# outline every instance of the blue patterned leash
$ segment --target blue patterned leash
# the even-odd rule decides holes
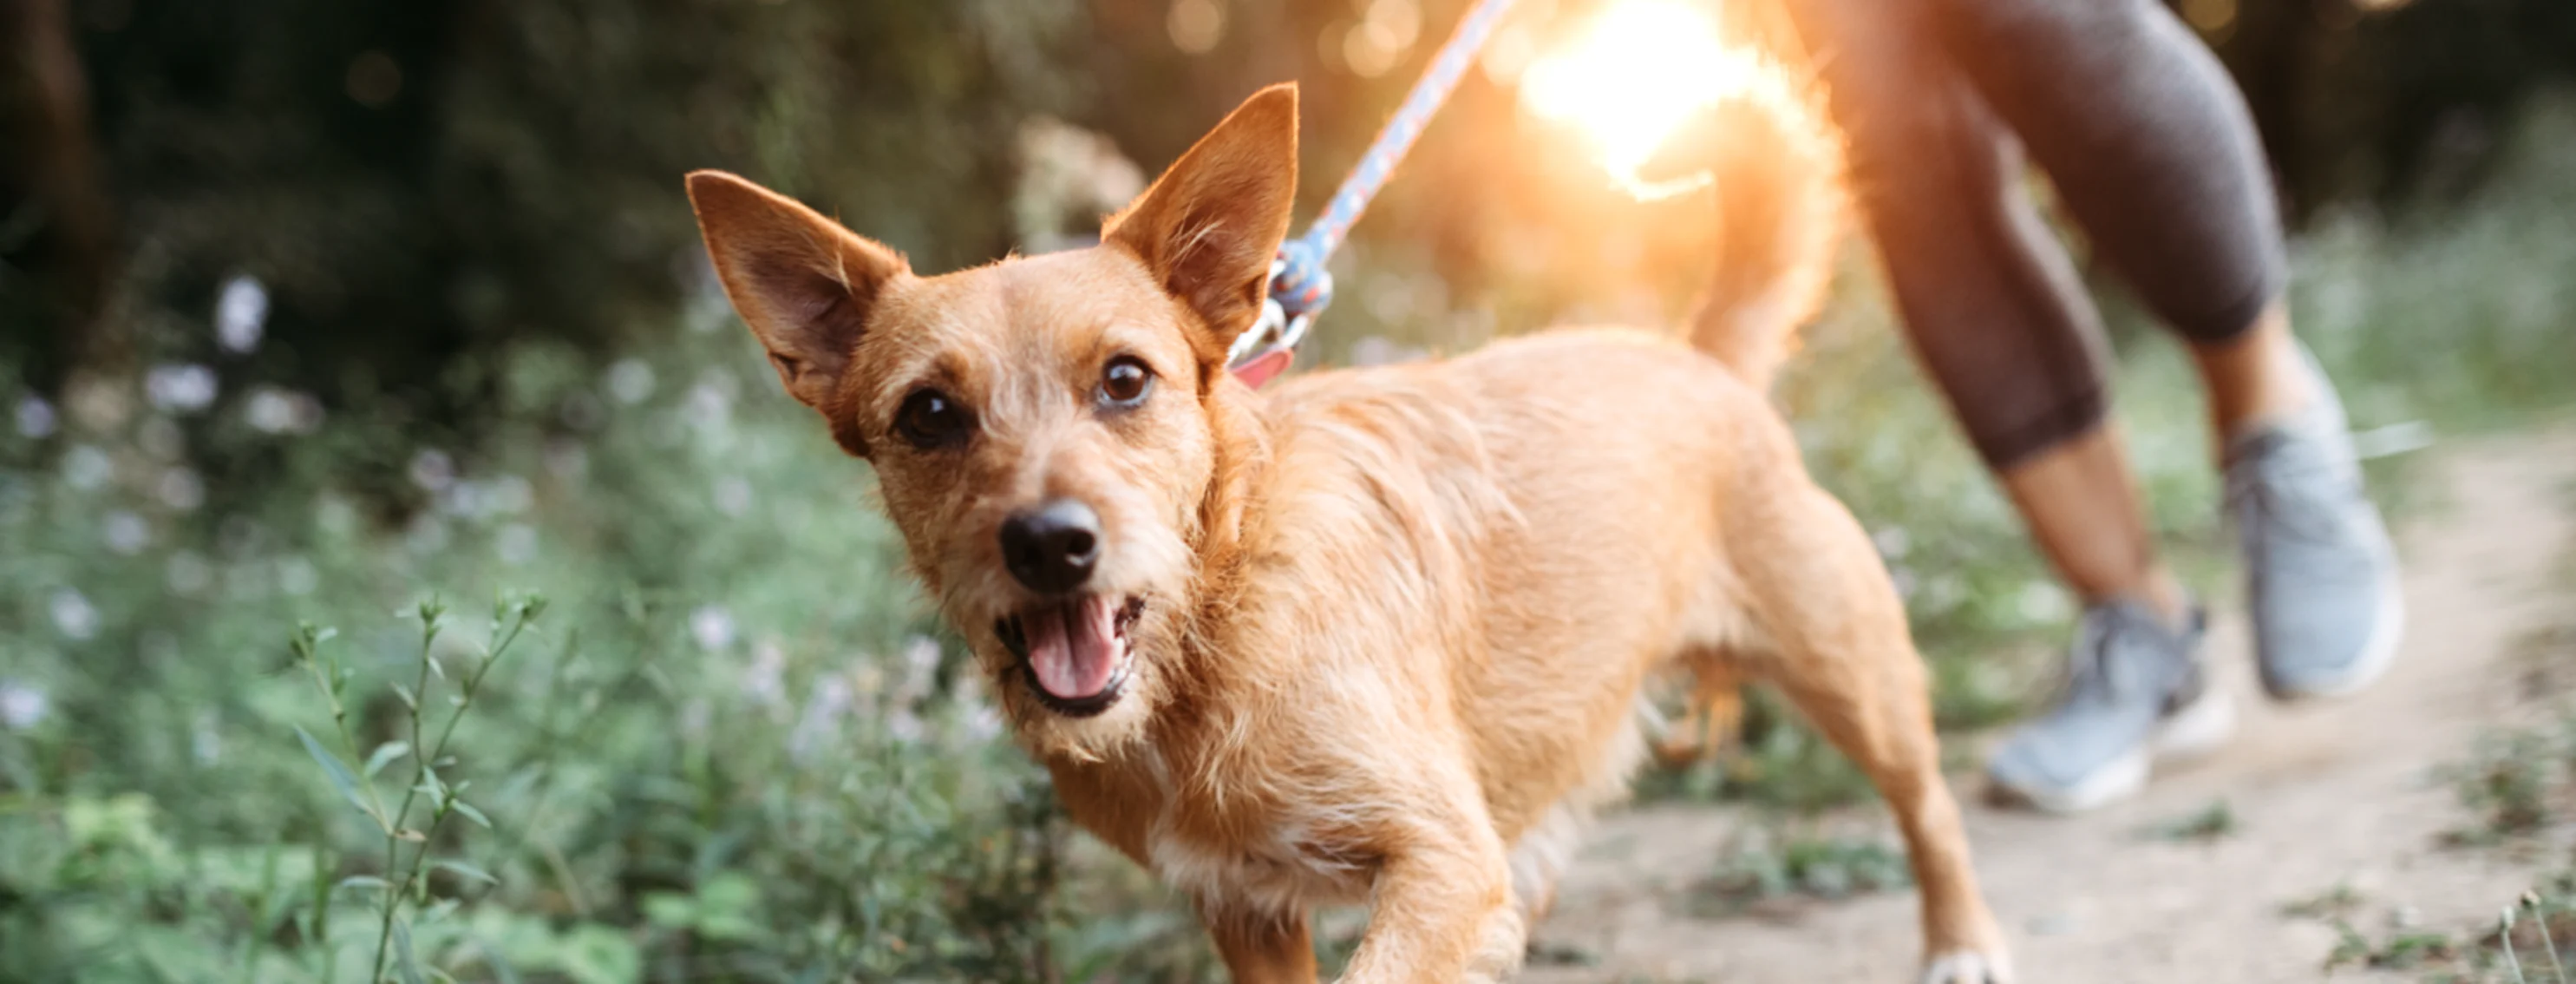
[[[1511,5],[1513,0],[1481,0],[1463,19],[1324,210],[1303,235],[1286,241],[1272,265],[1269,293],[1258,321],[1238,338],[1229,355],[1229,366],[1255,387],[1286,367],[1288,354],[1303,340],[1314,318],[1332,299],[1333,285],[1325,264],[1450,93]]]

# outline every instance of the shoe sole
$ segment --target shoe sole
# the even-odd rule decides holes
[[[2236,728],[2235,706],[2221,689],[2211,685],[2196,701],[2163,721],[2145,746],[2113,760],[2079,781],[2059,789],[2028,789],[1996,781],[1996,785],[2041,812],[2062,815],[2084,813],[2138,794],[2146,785],[2156,762],[2181,760],[2206,754],[2227,742]]]
[[[2290,702],[2339,698],[2355,694],[2375,683],[2392,666],[2402,638],[2405,618],[2402,584],[2392,561],[2391,570],[2380,582],[2378,613],[2360,656],[2344,674],[2321,682],[2294,686],[2276,681],[2270,672],[2261,674],[2267,692],[2275,701]]]

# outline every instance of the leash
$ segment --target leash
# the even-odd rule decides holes
[[[1229,369],[1248,385],[1256,388],[1287,369],[1315,316],[1332,300],[1333,284],[1325,263],[1452,91],[1513,0],[1480,0],[1462,20],[1371,145],[1353,172],[1343,181],[1324,210],[1303,235],[1284,242],[1271,267],[1269,291],[1258,320],[1238,338],[1229,353]]]

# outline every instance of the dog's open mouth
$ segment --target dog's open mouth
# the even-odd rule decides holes
[[[994,631],[1007,648],[1020,658],[1033,692],[1052,710],[1075,718],[1101,713],[1116,702],[1133,666],[1133,644],[1128,633],[1144,609],[1144,598],[1130,597],[1121,602],[1108,596],[1088,595],[1038,605],[997,621]]]

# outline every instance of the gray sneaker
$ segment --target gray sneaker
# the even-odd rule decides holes
[[[2069,661],[2069,676],[2056,704],[2044,717],[2015,731],[1989,761],[1988,773],[1998,792],[2050,813],[2078,813],[2132,795],[2143,787],[2157,757],[2203,752],[2223,742],[2233,729],[2233,708],[2204,671],[2199,652],[2207,620],[2195,607],[2188,625],[2177,631],[2145,607],[2125,600],[2096,604],[2084,613]]]
[[[2403,605],[2394,553],[2380,514],[2366,498],[2342,409],[2312,358],[2307,364],[2323,395],[2316,407],[2229,440],[2225,456],[2226,502],[2236,526],[2246,569],[2253,638],[2264,687],[2277,700],[2348,695],[2375,681],[2392,662],[2402,630]]]

